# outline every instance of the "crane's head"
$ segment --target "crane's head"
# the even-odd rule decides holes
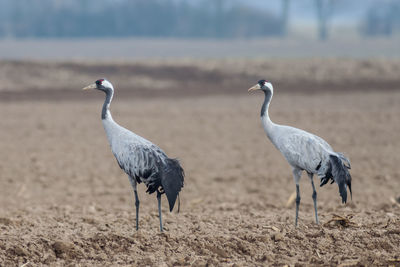
[[[273,92],[273,88],[272,83],[266,80],[259,80],[258,83],[249,89],[248,88],[249,93],[250,91],[261,90],[265,92],[270,91],[272,94]]]
[[[83,90],[94,89],[100,90],[105,92],[109,91],[113,91],[113,86],[108,80],[104,79],[99,79],[94,83],[83,88]]]

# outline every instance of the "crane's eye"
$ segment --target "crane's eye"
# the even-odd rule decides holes
[[[265,80],[261,80],[258,82],[261,87],[264,86],[267,81]]]
[[[100,79],[95,82],[97,85],[101,85],[104,80],[105,79]]]

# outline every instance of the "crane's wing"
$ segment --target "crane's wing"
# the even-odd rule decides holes
[[[331,184],[335,182],[335,180],[332,174],[332,164],[330,164],[325,173],[325,176],[321,178],[321,182],[320,185],[321,187],[331,180]],[[335,155],[340,158],[340,159],[343,164],[347,169],[351,169],[351,165],[350,161],[343,153],[339,152],[336,152],[332,154]],[[351,182],[350,180],[350,184],[349,188],[351,193]]]
[[[113,149],[114,156],[115,156],[120,167],[130,176],[137,179],[140,183],[139,177],[145,180],[152,178],[154,181],[149,181],[145,183],[149,186],[154,185],[155,181],[158,177],[155,177],[154,174],[158,172],[160,167],[163,163],[163,162],[167,157],[163,151],[155,145],[151,143],[130,142],[130,143],[124,145],[119,147],[119,149]],[[154,191],[150,189],[153,193],[157,188],[156,187]]]
[[[327,157],[328,156],[327,151],[330,147],[324,140],[316,136],[301,130],[292,133],[281,137],[279,140],[280,145],[279,149],[291,165],[313,173],[324,171],[320,169],[324,167],[324,162],[328,160]]]
[[[167,156],[160,148],[148,141],[139,140],[142,142],[131,142],[123,146],[119,149],[113,149],[114,154],[120,167],[130,176],[136,179],[139,183],[142,181],[146,184],[148,193],[153,193],[161,186],[167,197],[169,203],[170,211],[173,209],[177,197],[183,186],[184,178],[184,172],[178,160],[168,158]]]

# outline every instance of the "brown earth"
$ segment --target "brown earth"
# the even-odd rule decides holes
[[[268,140],[262,129],[259,114],[263,97],[261,93],[247,94],[246,89],[255,83],[261,73],[249,74],[237,69],[240,64],[256,70],[259,62],[240,62],[230,69],[222,62],[205,61],[182,67],[182,63],[128,63],[112,71],[118,63],[103,63],[104,69],[90,70],[95,64],[27,62],[1,62],[0,69],[5,67],[19,71],[21,82],[9,75],[1,76],[0,85],[8,84],[6,89],[2,89],[0,105],[0,175],[0,266],[36,266],[41,264],[54,266],[97,265],[179,266],[320,265],[358,266],[363,265],[400,265],[400,142],[400,81],[391,73],[399,63],[389,61],[390,68],[366,83],[361,74],[345,76],[341,67],[357,65],[360,61],[337,60],[340,70],[331,65],[332,61],[318,61],[324,73],[326,68],[339,73],[336,79],[327,78],[321,82],[316,77],[302,74],[299,64],[307,67],[311,60],[291,62],[276,60],[277,64],[293,64],[292,75],[304,78],[301,84],[274,71],[267,78],[277,80],[270,115],[275,122],[299,127],[321,136],[337,150],[345,152],[352,162],[353,200],[342,206],[336,183],[318,189],[318,203],[321,225],[315,225],[310,183],[304,174],[300,187],[302,195],[299,228],[294,228],[294,204],[285,206],[295,187],[288,164]],[[163,196],[164,233],[159,233],[156,197],[146,194],[143,185],[138,186],[141,203],[140,231],[136,232],[133,195],[127,177],[119,168],[110,150],[100,119],[102,96],[100,92],[82,92],[78,89],[109,72],[110,79],[118,86],[112,108],[114,120],[159,145],[172,157],[179,157],[186,172],[185,186],[181,196],[181,213],[170,212]],[[130,72],[119,72],[130,66],[133,73],[143,72],[142,76],[169,81],[155,87],[145,83],[142,88],[130,90],[124,79]],[[43,73],[48,73],[57,86],[39,87],[50,83]],[[380,61],[369,61],[372,69],[385,65]],[[28,78],[37,76],[33,71],[41,74],[31,87]],[[75,73],[80,73],[79,82],[73,79]],[[68,74],[64,74],[65,67],[74,69]],[[178,85],[179,89],[169,88],[170,84]]]

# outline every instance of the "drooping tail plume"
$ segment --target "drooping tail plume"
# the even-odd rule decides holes
[[[179,161],[176,159],[167,159],[167,161],[161,176],[161,184],[166,195],[169,203],[170,211],[172,211],[174,207],[175,203],[180,191],[184,184],[184,171],[180,165]]]
[[[346,203],[347,201],[347,187],[348,187],[352,198],[351,180],[351,176],[348,170],[350,166],[345,166],[341,158],[336,155],[330,155],[330,161],[332,170],[331,171],[334,181],[338,184],[339,188],[339,192],[342,198],[342,203]],[[346,164],[349,161],[347,160]]]

